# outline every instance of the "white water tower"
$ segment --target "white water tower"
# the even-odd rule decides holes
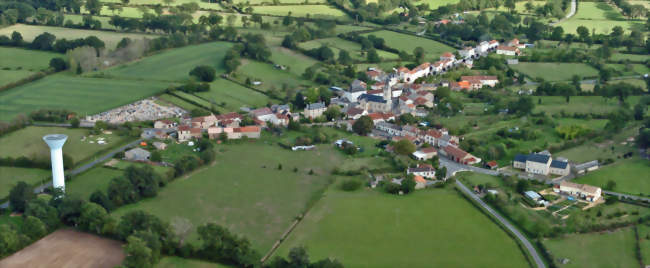
[[[61,134],[50,134],[43,137],[43,140],[47,143],[51,150],[51,162],[52,168],[53,188],[59,188],[64,191],[65,187],[64,168],[63,163],[62,148],[67,139],[67,135]]]

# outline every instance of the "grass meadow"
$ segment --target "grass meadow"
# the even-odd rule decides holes
[[[368,189],[364,189],[353,192],[344,192],[331,186],[321,201],[315,205],[275,253],[277,255],[286,256],[291,248],[302,245],[306,247],[312,259],[335,258],[350,267],[452,267],[456,266],[471,267],[528,267],[528,262],[515,241],[457,192],[450,189],[422,190],[406,196],[396,196]]]
[[[299,76],[303,74],[306,69],[320,62],[310,57],[286,48],[280,46],[270,48],[272,53],[271,60],[273,63],[282,65],[288,68],[287,70],[294,75]]]
[[[93,155],[98,152],[125,142],[127,137],[118,136],[114,134],[108,135],[105,134],[101,135],[107,143],[102,145],[88,142],[93,141],[99,136],[89,137],[86,129],[77,129],[57,127],[42,127],[31,126],[12,132],[0,138],[0,157],[12,157],[16,158],[21,156],[32,157],[50,160],[50,149],[42,139],[42,137],[48,134],[67,134],[68,138],[63,148],[64,153],[69,155],[76,162],[83,160]],[[86,140],[82,141],[82,137],[86,137]]]
[[[442,53],[447,52],[453,52],[457,50],[437,41],[419,37],[385,30],[364,34],[364,36],[373,35],[384,39],[387,46],[399,50],[404,50],[411,55],[416,47],[422,47],[426,53],[425,58],[437,60]]]
[[[536,104],[534,112],[545,112],[550,115],[561,113],[563,111],[568,114],[581,113],[606,114],[619,108],[618,100],[608,99],[601,96],[571,96],[569,103],[567,103],[565,97],[559,96],[534,96],[533,99],[536,103],[541,99],[542,104]],[[637,103],[639,98],[629,97],[627,101],[631,103]]]
[[[233,44],[225,42],[212,42],[198,45],[194,45],[165,51],[145,58],[130,64],[120,65],[107,70],[101,71],[110,77],[114,77],[134,79],[169,81],[178,81],[185,80],[190,78],[189,73],[193,68],[199,65],[208,65],[214,67],[218,73],[224,73],[222,62],[226,52]]]
[[[638,230],[640,239],[639,244],[641,250],[642,258],[644,263],[649,264],[650,262],[650,224],[646,223],[647,224],[641,224],[637,225]]]
[[[77,113],[82,116],[98,113],[148,97],[163,91],[171,84],[165,82],[125,80],[77,77],[66,74],[56,74],[0,93],[0,120],[7,121],[22,113],[27,114],[33,111],[46,108],[51,109],[66,109]]]
[[[222,9],[220,5],[216,3],[210,3],[204,2],[200,0],[176,0],[169,4],[173,6],[179,5],[187,3],[198,3],[201,9],[220,10]],[[129,3],[131,5],[152,5],[161,4],[161,0],[130,0]],[[102,2],[107,3],[122,3],[121,0],[102,0]]]
[[[570,81],[573,75],[578,75],[582,77],[598,77],[598,70],[586,64],[580,63],[560,63],[522,62],[515,65],[509,65],[514,69],[521,72],[534,79],[537,78],[542,78],[547,81]]]
[[[219,110],[228,111],[239,111],[239,108],[244,107],[258,107],[265,106],[270,101],[269,97],[263,94],[225,79],[220,78],[211,83],[211,89],[207,92],[198,92],[196,95],[216,105]]]
[[[579,2],[576,14],[571,18],[556,25],[562,27],[566,33],[576,33],[576,29],[580,26],[586,26],[591,32],[592,28],[598,34],[609,34],[613,27],[620,26],[628,32],[633,29],[643,29],[645,21],[636,21],[628,20],[622,16],[622,14],[611,5],[604,2]]]
[[[51,175],[51,171],[44,169],[28,168],[6,167],[0,167],[0,200],[8,195],[10,191],[18,182],[23,181],[31,185],[37,184],[47,178]]]
[[[285,84],[287,88],[302,88],[311,86],[315,83],[311,81],[305,80],[299,76],[287,70],[280,70],[276,68],[271,64],[245,59],[247,60],[242,60],[242,64],[236,72],[236,76],[232,77],[241,83],[244,83],[248,78],[252,81],[259,81],[263,84],[254,87],[262,91],[267,92],[277,90],[281,97],[287,92],[280,92]]]
[[[48,70],[49,66],[49,62],[52,58],[59,57],[65,57],[65,55],[42,51],[22,49],[23,48],[0,47],[0,74],[0,86],[15,82],[28,77],[40,71]]]
[[[171,256],[162,257],[159,263],[155,265],[155,268],[181,268],[179,267],[188,268],[223,268],[232,267],[221,264],[203,261],[201,260],[187,259],[179,257]]]
[[[319,39],[314,40],[305,42],[300,44],[300,48],[307,49],[311,49],[318,48],[324,45],[331,48],[338,59],[339,51],[342,50],[348,51],[352,59],[359,61],[366,61],[366,53],[362,52],[361,44],[336,37]],[[384,60],[396,60],[399,58],[397,54],[382,50],[377,50],[378,55]]]
[[[161,190],[156,198],[144,200],[136,204],[125,206],[116,211],[113,215],[118,216],[134,210],[145,210],[169,221],[177,217],[189,219],[195,228],[207,222],[215,222],[227,227],[235,233],[246,236],[252,243],[253,247],[264,254],[299,215],[304,212],[309,203],[320,197],[320,192],[331,180],[330,173],[333,168],[342,162],[341,153],[328,146],[319,146],[318,150],[312,151],[294,152],[263,141],[249,142],[243,141],[239,144],[217,145],[218,152],[215,163],[202,168],[195,172],[177,179]],[[188,239],[195,242],[197,237],[194,232]],[[310,170],[314,170],[314,175],[308,175]],[[282,170],[278,169],[278,164],[282,164]]]
[[[342,20],[346,21],[351,20],[344,12],[328,5],[296,5],[288,6],[274,5],[272,6],[257,6],[253,7],[253,13],[268,15],[279,16],[286,16],[290,13],[294,17],[303,17],[327,19],[335,19]]]
[[[547,239],[543,242],[556,259],[569,258],[569,263],[561,266],[566,268],[579,267],[636,267],[639,265],[635,257],[635,241],[634,230],[631,228],[624,228],[613,232],[578,234],[574,234],[559,238]]]
[[[616,186],[614,187],[613,191],[626,193],[636,195],[644,194],[645,195],[650,194],[650,164],[647,160],[636,157],[619,161],[613,164],[602,167],[598,170],[586,173],[587,174],[576,179],[577,182],[601,187],[605,187],[610,180],[616,182]]]
[[[51,33],[59,39],[65,38],[69,40],[71,39],[84,38],[91,36],[95,36],[105,42],[107,48],[112,49],[116,47],[120,40],[126,37],[135,40],[146,38],[154,38],[158,36],[156,35],[129,33],[118,32],[102,31],[79,29],[73,29],[60,27],[44,26],[37,26],[21,24],[17,24],[4,28],[0,28],[0,35],[11,36],[12,32],[16,31],[21,33],[25,41],[30,42],[37,36],[45,32]]]
[[[87,201],[95,190],[99,190],[106,192],[111,180],[116,177],[120,177],[124,174],[121,170],[102,167],[95,167],[85,172],[75,176],[70,180],[66,182],[66,194],[80,197]]]
[[[202,109],[202,108],[198,106],[181,99],[175,96],[168,94],[164,94],[159,96],[159,98],[156,102],[162,105],[167,105],[165,106],[173,105],[189,111],[196,109]]]
[[[636,151],[635,145],[624,141],[630,137],[635,137],[638,133],[638,125],[630,125],[612,137],[605,140],[598,138],[592,141],[587,142],[579,146],[562,151],[554,153],[557,156],[565,157],[577,163],[581,163],[599,159],[603,160],[609,158],[617,161],[621,159],[623,154]]]

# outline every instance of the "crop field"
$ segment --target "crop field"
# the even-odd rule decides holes
[[[514,69],[523,73],[534,79],[539,77],[547,81],[566,81],[571,79],[573,75],[578,75],[582,77],[598,77],[598,70],[586,64],[580,63],[551,63],[529,62],[522,62],[516,65],[509,65]]]
[[[590,31],[594,28],[597,34],[609,34],[614,26],[620,26],[627,31],[640,28],[644,26],[644,21],[638,21],[626,20],[619,11],[609,4],[604,2],[579,2],[577,13],[571,18],[557,25],[562,27],[566,33],[576,33],[576,29],[580,26],[586,26]]]
[[[330,257],[335,258],[350,267],[398,267],[407,264],[411,267],[450,267],[454,266],[515,267],[527,267],[528,263],[515,242],[486,216],[452,189],[422,190],[407,196],[397,196],[366,189],[350,192],[344,192],[331,186],[321,201],[316,204],[276,252],[276,255],[285,256],[292,247],[303,245],[308,249],[311,257],[317,259]],[[434,252],[436,254],[426,254],[422,252]],[[459,250],[466,254],[457,254]]]
[[[299,46],[304,49],[312,49],[321,47],[321,45],[325,45],[334,51],[335,57],[338,58],[339,52],[341,50],[348,51],[352,59],[359,61],[366,61],[366,53],[362,52],[361,44],[354,42],[335,37],[332,38],[318,39],[302,43]],[[387,51],[381,50],[377,50],[378,55],[385,60],[394,60],[398,59],[398,55]]]
[[[239,111],[239,108],[244,107],[258,107],[265,106],[270,100],[268,96],[225,79],[220,78],[211,83],[211,89],[207,92],[198,92],[196,95],[213,103],[218,109],[229,112],[234,111]]]
[[[0,167],[0,199],[6,197],[9,193],[12,188],[19,182],[23,181],[30,185],[33,185],[47,178],[51,174],[50,170],[31,168],[4,167]]]
[[[66,194],[80,197],[85,200],[89,199],[91,194],[96,190],[100,190],[105,192],[113,178],[122,176],[123,172],[120,170],[102,167],[95,167],[85,172],[73,177],[71,180],[66,182]]]
[[[561,266],[566,268],[577,267],[634,267],[638,266],[635,256],[635,240],[633,228],[625,228],[613,232],[580,234],[575,234],[560,238],[548,239],[544,241],[545,246],[550,250],[554,257],[559,259],[566,258],[570,260],[568,264]]]
[[[208,262],[200,260],[188,259],[172,256],[167,257],[163,257],[160,261],[155,267],[158,268],[181,268],[179,267],[188,268],[222,268],[231,267],[221,264]]]
[[[150,56],[131,64],[122,65],[103,71],[108,76],[133,79],[170,81],[178,81],[185,80],[190,78],[189,73],[193,68],[199,65],[208,65],[214,67],[218,73],[224,72],[222,62],[226,52],[232,45],[232,43],[222,42],[207,43],[169,50]]]
[[[411,55],[416,47],[422,47],[426,53],[425,58],[439,60],[439,56],[445,52],[453,52],[457,50],[437,41],[419,37],[385,30],[380,31],[364,34],[364,36],[373,35],[384,39],[387,46],[399,50],[404,50]]]
[[[272,6],[257,6],[253,7],[253,13],[268,15],[281,16],[287,16],[290,12],[293,17],[307,17],[311,18],[334,19],[343,20],[347,21],[351,19],[342,11],[333,7],[326,5],[299,5],[285,6],[276,5]]]
[[[616,185],[612,191],[627,193],[635,195],[646,194],[650,193],[650,170],[650,164],[647,160],[636,157],[630,159],[622,160],[610,165],[602,167],[598,170],[590,172],[583,176],[576,179],[577,182],[601,187],[605,187],[610,180],[616,182]]]
[[[166,82],[125,80],[75,77],[67,74],[56,74],[0,93],[0,120],[7,121],[22,113],[29,113],[33,111],[46,108],[53,109],[66,109],[77,113],[82,116],[98,113],[154,95],[166,89],[170,84]]]
[[[189,219],[195,228],[207,222],[216,222],[251,240],[253,247],[264,254],[298,216],[304,211],[308,204],[320,196],[320,192],[331,180],[330,173],[333,168],[342,162],[341,154],[328,145],[319,147],[316,151],[293,152],[261,141],[236,144],[219,145],[215,163],[201,169],[187,176],[182,177],[162,188],[157,197],[120,208],[114,213],[116,217],[134,210],[145,210],[169,221],[177,217]],[[195,242],[197,237],[194,232],[188,239]],[[278,164],[282,164],[282,170],[278,169]],[[307,174],[313,169],[314,175]]]
[[[154,38],[158,35],[142,34],[102,31],[79,29],[73,29],[60,27],[44,26],[36,26],[20,24],[17,24],[4,28],[0,28],[0,35],[10,36],[14,30],[21,33],[25,41],[30,42],[37,36],[45,32],[51,33],[59,39],[65,38],[69,40],[70,39],[84,38],[90,36],[95,36],[105,42],[107,48],[112,49],[116,47],[120,40],[126,37],[135,40],[146,38]]]
[[[23,156],[30,157],[34,156],[40,159],[50,159],[50,151],[47,145],[42,139],[43,136],[49,134],[67,134],[68,138],[63,148],[64,153],[70,155],[75,162],[85,159],[100,151],[124,142],[127,138],[113,134],[109,135],[104,134],[100,136],[89,137],[86,129],[78,129],[54,127],[42,127],[31,126],[18,130],[5,135],[0,138],[0,157],[18,157]],[[99,137],[103,137],[108,144],[98,144],[94,142]],[[83,137],[87,138],[82,141]]]
[[[33,267],[37,268],[56,267],[102,268],[111,268],[120,265],[125,256],[119,241],[104,238],[94,235],[69,229],[61,229],[50,234],[16,253],[4,259],[0,260],[0,267]]]

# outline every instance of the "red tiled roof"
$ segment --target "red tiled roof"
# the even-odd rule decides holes
[[[415,99],[414,103],[417,105],[424,105],[427,101],[426,99],[422,97],[419,97]]]
[[[241,115],[235,112],[231,112],[231,113],[224,114],[216,116],[218,120],[236,119],[237,118],[241,119],[242,117]]]
[[[498,46],[497,49],[498,50],[514,51],[518,51],[518,48],[517,47],[507,46]]]
[[[454,54],[453,54],[449,52],[446,52],[442,54],[442,57],[449,58],[454,57]]]
[[[467,157],[468,153],[456,147],[452,146],[446,146],[445,148],[444,146],[444,151],[449,155],[453,156],[457,159],[463,159],[466,155]]]
[[[433,147],[426,147],[428,148],[424,148],[420,149],[421,152],[429,154],[427,153],[430,153],[436,152],[436,149]]]
[[[496,167],[498,165],[496,161],[490,161],[486,164],[491,167]]]
[[[191,134],[196,134],[201,133],[201,129],[199,128],[190,128],[189,130]]]
[[[492,44],[497,43],[499,42],[495,40],[491,40],[490,42],[489,40],[489,44]]]
[[[432,129],[426,131],[426,135],[429,136],[436,138],[438,138],[442,137],[442,133],[436,130]]]
[[[190,130],[190,126],[182,125],[184,126],[180,126],[178,127],[178,131],[188,131]]]
[[[243,126],[245,127],[234,128],[234,132],[260,132],[260,127],[258,126]]]
[[[414,176],[414,181],[417,183],[426,183],[426,181],[422,176],[416,175],[418,176]]]

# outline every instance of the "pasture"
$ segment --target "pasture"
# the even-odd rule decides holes
[[[559,259],[566,258],[570,260],[568,264],[562,265],[562,267],[634,267],[638,266],[635,256],[635,240],[633,228],[624,228],[613,232],[578,234],[574,234],[559,238],[547,239],[543,242],[554,257]]]
[[[645,223],[647,224],[641,224],[637,225],[640,240],[639,241],[639,245],[641,250],[642,258],[645,264],[646,263],[650,263],[650,224]]]
[[[122,176],[124,174],[121,170],[102,167],[95,167],[91,169],[75,176],[70,180],[66,182],[66,194],[79,197],[85,200],[89,199],[91,194],[96,190],[100,190],[105,192],[113,178]]]
[[[19,182],[23,181],[30,185],[34,185],[48,178],[51,174],[51,170],[33,168],[29,168],[7,167],[2,166],[0,169],[0,199],[7,197],[11,189]]]
[[[601,187],[605,187],[610,180],[616,182],[616,185],[612,191],[626,193],[636,195],[646,194],[650,193],[650,164],[648,160],[647,160],[636,157],[633,158],[619,161],[613,164],[602,167],[598,170],[590,172],[583,176],[577,178],[575,182],[593,185]]]
[[[188,259],[172,256],[166,256],[161,259],[159,263],[154,266],[157,268],[182,268],[180,267],[187,268],[222,268],[231,267],[221,264],[208,262],[200,260]]]
[[[316,18],[325,19],[334,19],[346,21],[352,20],[344,12],[328,5],[294,5],[288,6],[274,5],[272,6],[257,6],[253,7],[253,13],[277,16],[286,16],[289,14],[294,17],[306,17],[316,19]]]
[[[428,4],[430,9],[433,10],[434,10],[441,6],[446,5],[452,4],[456,4],[461,1],[457,0],[417,0],[419,1],[414,1],[414,5]]]
[[[606,114],[619,108],[618,100],[608,99],[601,96],[571,96],[569,103],[567,103],[565,97],[559,96],[534,96],[533,100],[538,102],[540,98],[542,103],[535,106],[534,112],[545,112],[550,115],[554,114],[558,114],[563,111],[568,114],[583,113]],[[627,101],[633,104],[634,103],[638,102],[638,98],[630,97]]]
[[[11,26],[0,28],[0,35],[11,36],[12,32],[16,31],[22,34],[24,40],[30,42],[37,36],[45,32],[55,35],[59,39],[65,38],[69,40],[72,39],[85,38],[89,36],[95,36],[102,40],[106,44],[106,48],[111,49],[115,48],[119,41],[126,37],[135,40],[139,40],[144,38],[148,38],[152,39],[157,37],[157,35],[146,34],[128,33],[118,32],[102,31],[79,29],[75,29],[59,27],[45,26],[37,26],[21,24],[16,24]]]
[[[528,263],[515,241],[457,192],[451,189],[421,190],[406,196],[396,196],[369,189],[364,189],[353,192],[344,192],[332,186],[321,200],[314,206],[274,254],[285,257],[291,248],[302,245],[306,247],[312,259],[335,258],[350,267],[400,267],[405,265],[411,267],[452,267],[456,266],[471,267],[475,266],[490,267],[527,267]],[[422,254],[428,251],[436,254]]]
[[[52,58],[59,57],[65,57],[65,55],[55,53],[33,50],[29,50],[20,48],[4,47],[0,47],[0,74],[0,86],[15,82],[28,77],[40,71],[46,71],[49,67],[49,62]]]
[[[305,49],[313,49],[318,48],[324,45],[328,47],[333,50],[335,57],[338,58],[339,52],[340,50],[344,50],[348,52],[353,60],[360,61],[366,61],[366,53],[362,51],[361,44],[336,37],[331,38],[317,39],[316,40],[308,41],[300,44],[299,47]],[[384,60],[394,60],[398,59],[398,55],[387,51],[381,50],[377,50],[378,55]]]
[[[164,94],[159,96],[159,99],[155,102],[166,106],[173,105],[179,107],[187,111],[190,111],[196,109],[204,109],[196,105],[190,103],[175,96],[168,94]]]
[[[556,25],[562,27],[566,33],[576,33],[576,29],[580,26],[585,26],[591,31],[593,28],[597,34],[609,34],[613,27],[620,26],[628,32],[633,29],[642,29],[644,26],[644,21],[638,21],[628,20],[617,10],[610,4],[603,2],[579,2],[576,14],[571,18]]]
[[[232,43],[222,42],[211,42],[198,45],[193,45],[164,51],[129,64],[121,65],[103,71],[107,76],[132,79],[170,81],[182,81],[190,78],[189,73],[194,67],[201,65],[207,65],[215,68],[218,74],[224,72],[222,62],[226,52],[232,45]]]
[[[66,74],[56,74],[0,93],[0,120],[7,121],[19,114],[28,114],[33,111],[41,109],[65,109],[75,112],[80,116],[95,114],[151,96],[165,90],[170,84],[166,82],[125,80],[77,77]]]
[[[135,204],[125,206],[114,212],[116,217],[135,210],[144,210],[154,214],[169,222],[177,217],[189,219],[195,228],[207,222],[215,222],[228,228],[235,233],[246,236],[252,243],[252,247],[264,254],[299,215],[304,212],[308,204],[318,199],[321,191],[331,180],[330,173],[333,168],[342,162],[340,154],[328,145],[320,147],[314,151],[293,152],[261,141],[219,145],[216,148],[218,152],[214,163],[190,174],[177,179],[160,190],[157,197],[141,201]],[[193,232],[188,239],[192,242],[196,242],[198,236]],[[282,170],[278,169],[278,164],[282,164]],[[307,174],[313,169],[314,175]]]
[[[111,268],[120,265],[125,256],[121,246],[121,242],[70,229],[60,229],[48,235],[25,248],[10,256],[0,260],[0,267],[33,267],[37,268],[56,267],[102,268]]]
[[[363,34],[365,36],[374,35],[385,40],[386,45],[394,49],[403,50],[411,55],[416,47],[422,47],[426,53],[425,58],[428,59],[438,60],[440,55],[446,52],[453,52],[457,50],[437,41],[419,37],[385,30],[380,30],[380,31]]]
[[[220,10],[222,9],[220,5],[216,3],[210,3],[204,2],[200,0],[176,0],[169,4],[173,6],[181,5],[187,3],[198,3],[201,9]],[[130,5],[152,5],[161,4],[161,0],[129,0]],[[102,2],[107,3],[121,3],[121,0],[102,0]]]
[[[328,2],[325,0],[278,0],[279,4],[325,4]],[[249,4],[254,6],[261,5],[273,5],[275,1],[271,0],[234,0],[233,3],[249,3]]]
[[[270,48],[272,53],[271,57],[271,61],[276,64],[282,65],[288,68],[287,70],[291,73],[297,76],[302,75],[307,68],[319,63],[320,62],[310,57],[295,51],[279,46],[275,46]]]
[[[246,59],[242,60],[242,64],[238,69],[234,77],[238,82],[243,83],[249,78],[251,82],[255,81],[259,81],[263,84],[254,87],[266,92],[277,91],[282,98],[286,92],[280,92],[283,87],[298,89],[310,86],[314,84],[312,81],[304,80],[299,76],[287,70],[281,70],[276,68],[271,64]]]
[[[220,78],[210,83],[211,89],[207,92],[198,92],[196,95],[212,103],[220,110],[229,112],[234,111],[238,111],[242,107],[258,107],[265,106],[270,100],[268,96],[225,79]]]
[[[125,142],[129,138],[114,134],[89,137],[87,129],[78,129],[55,127],[44,127],[31,126],[12,132],[0,138],[0,157],[12,157],[16,158],[22,156],[49,160],[50,156],[50,151],[47,145],[42,139],[43,136],[49,134],[67,134],[68,138],[63,148],[63,152],[71,157],[76,163],[90,157],[100,151],[105,150],[114,146]],[[99,137],[103,137],[107,144],[98,144],[94,141]]]
[[[630,125],[616,134],[611,139],[603,140],[596,140],[588,142],[579,146],[562,151],[554,153],[555,155],[567,158],[574,162],[581,163],[594,160],[610,158],[617,161],[619,157],[621,159],[623,154],[636,151],[634,144],[632,144],[625,142],[628,138],[638,135],[638,125]]]
[[[586,64],[580,63],[558,63],[536,62],[521,62],[516,65],[510,65],[510,67],[525,74],[533,79],[540,78],[544,79],[546,81],[570,81],[573,75],[578,75],[583,78],[590,77],[598,77],[598,70]]]

